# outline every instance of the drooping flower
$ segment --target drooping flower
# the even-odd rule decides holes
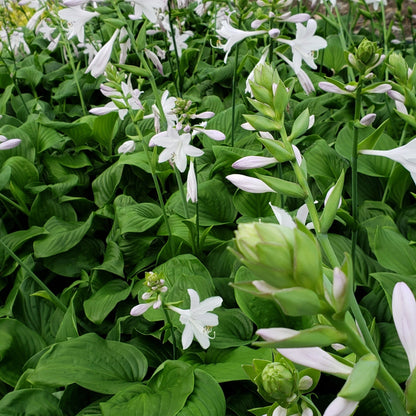
[[[221,23],[221,27],[217,31],[218,35],[223,38],[226,39],[226,43],[220,46],[221,50],[222,48],[226,54],[224,59],[224,63],[226,63],[229,54],[232,48],[235,44],[248,37],[255,36],[266,33],[268,32],[264,30],[256,31],[245,31],[238,29],[234,28],[230,23],[229,19],[224,19]]]
[[[349,416],[353,414],[359,403],[359,402],[351,400],[346,399],[338,396],[335,400],[333,400],[324,412],[323,416]]]
[[[153,0],[151,1],[147,0],[133,0],[129,1],[134,5],[134,14],[129,16],[130,19],[135,20],[141,19],[143,15],[147,18],[150,22],[155,23],[157,22],[158,14],[160,9],[164,9],[166,6],[166,0]]]
[[[392,309],[394,322],[400,341],[404,348],[408,358],[410,370],[411,374],[416,366],[416,336],[415,338],[416,330],[416,303],[414,295],[408,286],[403,282],[398,282],[394,288],[392,298]]]
[[[416,138],[404,145],[394,149],[388,150],[361,150],[360,153],[362,154],[378,156],[383,156],[400,163],[403,167],[409,171],[411,175],[414,182],[416,183]]]
[[[182,335],[182,345],[184,350],[190,346],[194,337],[198,341],[202,348],[207,349],[210,344],[210,338],[209,333],[211,328],[218,325],[218,317],[216,314],[209,312],[222,305],[223,299],[219,296],[211,297],[200,302],[198,293],[192,289],[188,289],[188,293],[190,298],[190,309],[184,310],[171,305],[169,308],[175,312],[180,314],[180,322],[185,325]]]
[[[117,153],[122,154],[124,154],[134,152],[135,148],[135,143],[133,140],[129,140],[125,142],[118,148]]]
[[[7,139],[4,135],[0,135],[0,150],[6,150],[14,148],[20,145],[21,141],[22,140],[17,138],[11,139]]]
[[[168,130],[157,134],[152,137],[149,143],[149,146],[160,146],[166,148],[160,153],[158,161],[161,163],[169,160],[174,163],[180,172],[184,172],[187,165],[187,156],[199,157],[204,153],[202,150],[195,147],[190,144],[192,134],[186,133],[180,135],[176,129],[172,127],[168,127]]]
[[[91,75],[96,78],[104,73],[107,65],[110,59],[114,43],[119,33],[119,29],[116,29],[109,41],[102,47],[86,69],[85,73],[91,72]]]
[[[275,191],[259,179],[252,177],[239,174],[232,174],[225,177],[237,187],[242,190],[251,193],[260,193],[275,192]]]
[[[293,61],[295,72],[301,68],[302,59],[307,65],[313,69],[317,69],[317,66],[314,61],[314,52],[324,48],[327,46],[327,41],[321,37],[315,35],[317,24],[316,20],[310,18],[305,26],[300,23],[296,24],[297,31],[295,39],[291,40],[279,38],[278,40],[291,46],[293,57]]]
[[[180,58],[182,54],[182,51],[188,48],[188,46],[185,42],[189,37],[193,36],[193,32],[189,30],[182,32],[181,33],[177,26],[176,25],[174,29],[175,33],[174,34],[177,52],[179,57]],[[168,30],[167,33],[168,40],[170,44],[169,50],[173,52],[175,48],[170,30]]]
[[[67,21],[68,31],[67,37],[70,39],[75,36],[76,36],[81,43],[83,43],[85,38],[84,31],[84,27],[86,23],[94,17],[99,16],[99,12],[90,12],[82,9],[80,5],[75,7],[70,7],[63,9],[59,10],[58,14],[61,19]]]
[[[187,201],[191,200],[192,204],[193,203],[197,202],[198,198],[197,193],[197,182],[194,164],[193,160],[191,160],[188,172],[187,181],[187,192],[186,199]]]

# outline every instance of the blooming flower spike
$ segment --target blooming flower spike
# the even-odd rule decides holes
[[[190,309],[184,310],[173,306],[169,306],[170,309],[180,314],[180,322],[185,325],[182,335],[182,345],[184,350],[190,346],[194,337],[198,341],[202,348],[207,349],[210,344],[209,337],[210,328],[218,325],[218,316],[210,312],[210,311],[222,305],[222,298],[218,296],[208,298],[200,302],[198,293],[192,289],[188,289],[188,293],[190,298]]]

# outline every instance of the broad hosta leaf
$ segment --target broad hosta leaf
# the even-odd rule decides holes
[[[52,345],[42,356],[33,372],[27,379],[35,385],[44,385],[53,387],[64,386],[75,383],[87,389],[105,394],[113,394],[130,386],[142,380],[147,371],[147,362],[143,354],[136,348],[131,345],[121,342],[104,340],[94,333],[89,333],[80,337]]]
[[[27,360],[47,345],[42,338],[34,331],[25,326],[23,323],[13,319],[0,319],[0,380],[14,387],[21,374],[23,367]]]
[[[241,366],[243,364],[251,364],[253,359],[258,358],[256,359],[272,360],[272,350],[269,348],[263,348],[255,349],[244,346],[239,346],[241,347],[223,350],[209,349],[203,358],[196,354],[188,353],[184,355],[181,359],[206,372],[213,376],[218,383],[241,380],[248,380],[249,378]]]
[[[211,341],[211,346],[220,349],[240,346],[250,344],[253,340],[253,326],[250,320],[238,309],[217,309],[213,311],[219,317],[219,325],[214,328],[215,336]]]
[[[13,391],[4,396],[0,401],[0,414],[6,416],[63,416],[62,410],[59,407],[59,400],[49,392],[41,389],[25,389],[21,390]]]
[[[117,112],[110,112],[108,114],[96,117],[94,119],[92,135],[95,140],[109,151],[111,150],[112,141],[116,132],[117,126],[117,122],[119,117]]]
[[[337,73],[347,64],[344,56],[343,49],[341,45],[340,37],[337,35],[331,35],[326,38],[328,44],[325,50],[323,56],[323,65],[330,69],[335,73]]]
[[[226,406],[224,394],[221,388],[214,378],[207,373],[199,369],[195,369],[195,383],[194,390],[189,397],[184,407],[176,416],[224,416],[226,412]]]
[[[130,293],[130,286],[124,281],[117,279],[118,280],[113,280],[107,283],[84,302],[84,311],[89,320],[98,325],[100,325],[107,316],[114,308],[117,304],[119,302],[126,299]]]
[[[131,198],[123,195],[116,198],[114,202],[116,209],[116,217],[122,234],[133,232],[140,233],[145,231],[158,224],[162,217],[162,210],[158,205],[151,203],[137,203]]]
[[[94,193],[94,200],[97,206],[101,208],[102,207],[111,200],[119,183],[120,182],[123,170],[123,165],[119,164],[114,164],[109,167],[94,180],[92,184],[92,188]]]
[[[115,242],[110,240],[108,242],[104,256],[104,262],[100,265],[94,268],[97,270],[104,270],[117,275],[124,278],[124,262],[123,255],[119,246]]]
[[[94,215],[94,213],[91,213],[88,219],[83,223],[79,222],[75,223],[70,223],[54,217],[47,221],[44,227],[49,233],[47,236],[40,240],[34,241],[34,252],[36,257],[41,258],[53,256],[53,255],[65,252],[69,250],[80,242],[91,226]]]
[[[66,311],[56,334],[55,342],[59,342],[64,341],[71,338],[75,338],[79,336],[77,326],[77,319],[72,299],[70,304]]]
[[[179,361],[165,361],[156,371],[145,387],[143,384],[137,384],[129,389],[122,391],[106,402],[101,404],[101,408],[104,416],[162,416],[175,416],[184,406],[188,397],[192,393],[194,386],[194,377],[192,368],[189,364]]]
[[[224,184],[220,181],[214,179],[202,183],[198,188],[198,196],[200,223],[203,226],[218,225],[233,222],[236,216],[236,211],[233,204],[231,196]],[[180,198],[179,191],[173,195],[169,201],[168,206],[183,217],[186,217],[181,199]],[[192,217],[195,215],[195,204],[188,204],[189,216]]]

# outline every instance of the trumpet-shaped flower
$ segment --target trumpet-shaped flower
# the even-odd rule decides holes
[[[176,129],[169,126],[167,131],[159,133],[153,136],[149,142],[149,146],[161,146],[165,148],[161,153],[158,160],[161,163],[169,160],[173,162],[180,172],[184,172],[187,165],[187,155],[195,157],[199,157],[204,153],[202,150],[195,147],[190,144],[191,138],[191,134],[187,133],[180,135]]]
[[[210,344],[210,338],[209,333],[211,328],[218,325],[218,316],[210,312],[221,305],[223,300],[218,296],[208,298],[200,302],[198,293],[192,289],[188,289],[188,293],[190,298],[190,309],[184,310],[173,306],[169,306],[170,309],[180,314],[180,322],[185,325],[182,335],[182,345],[184,350],[190,346],[194,337],[198,341],[202,348],[207,349]]]
[[[141,19],[143,14],[151,23],[156,23],[157,21],[159,9],[164,9],[166,6],[166,0],[151,0],[153,1],[145,0],[132,0],[131,2],[134,6],[134,14],[128,17],[133,20]]]
[[[346,399],[342,397],[338,397],[332,401],[325,411],[323,416],[348,416],[352,415],[357,407],[359,402],[351,400]]]
[[[299,23],[296,24],[297,30],[295,39],[291,40],[279,38],[278,40],[291,46],[293,55],[293,63],[295,72],[300,71],[302,60],[304,60],[307,65],[313,69],[318,69],[314,61],[314,52],[324,48],[327,46],[326,40],[319,36],[315,35],[317,27],[317,22],[313,19],[309,19],[306,26]]]
[[[403,282],[398,282],[394,288],[392,298],[392,306],[393,318],[400,341],[404,348],[408,358],[410,370],[411,374],[416,366],[416,340],[415,336],[416,332],[416,303],[414,295],[408,286]]]
[[[107,65],[110,59],[114,43],[119,33],[119,29],[116,29],[109,41],[103,46],[91,62],[87,68],[85,72],[87,73],[91,72],[91,75],[96,78],[104,73]]]
[[[70,7],[62,9],[58,12],[59,17],[67,22],[68,30],[68,39],[70,39],[75,36],[76,36],[81,43],[83,43],[85,38],[84,33],[84,28],[85,24],[95,16],[99,16],[99,12],[90,12],[82,9],[80,5],[75,7]]]
[[[259,179],[239,174],[232,174],[225,177],[237,187],[242,190],[251,193],[258,193],[275,192],[275,191]]]
[[[416,183],[416,139],[414,139],[407,144],[397,148],[389,150],[361,150],[360,153],[368,155],[383,156],[400,163],[403,167],[409,171],[411,175],[414,182]]]
[[[6,150],[14,148],[20,145],[21,141],[22,140],[17,138],[11,139],[7,139],[5,136],[1,135],[0,136],[0,150]]]
[[[187,39],[193,35],[193,32],[188,30],[181,33],[178,28],[178,27],[175,26],[174,30],[174,34],[176,46],[179,58],[181,57],[182,53],[182,51],[188,48],[188,46],[185,42]],[[171,32],[168,29],[167,34],[168,40],[170,44],[169,50],[172,51],[176,50],[175,49],[174,43],[173,41]]]
[[[349,375],[352,371],[353,368],[337,360],[324,350],[318,347],[307,347],[305,348],[278,348],[279,353],[288,359],[298,364],[331,374],[338,375]],[[282,336],[288,333],[282,334],[278,333],[272,334],[268,333],[266,340],[274,340],[277,336],[280,340]],[[259,330],[258,332],[266,330]]]
[[[221,27],[217,31],[218,35],[223,38],[226,39],[226,43],[220,46],[226,53],[224,60],[224,63],[226,63],[229,54],[232,48],[235,44],[248,37],[260,35],[268,32],[264,30],[256,31],[245,31],[238,29],[234,28],[230,23],[229,19],[224,19],[221,24]]]

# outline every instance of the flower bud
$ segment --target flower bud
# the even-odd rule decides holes
[[[297,382],[297,377],[296,370],[292,367],[283,359],[278,362],[273,362],[266,365],[262,372],[261,377],[262,386],[264,390],[273,400],[278,402],[283,407],[285,407],[296,398]]]
[[[408,66],[405,60],[402,55],[395,53],[394,53],[390,55],[389,60],[389,65],[395,78],[401,82],[401,83],[405,83],[407,82],[408,74]]]
[[[377,50],[376,45],[375,43],[368,40],[368,39],[364,38],[359,45],[357,49],[356,57],[364,64],[367,65],[371,64],[372,61]]]

